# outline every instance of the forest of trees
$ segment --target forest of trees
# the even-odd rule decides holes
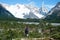
[[[43,37],[44,39],[44,37],[48,38],[48,37],[52,38],[56,40],[59,40],[60,38],[60,26],[53,26],[49,23],[50,24],[46,25],[47,22],[42,20],[40,20],[38,25],[32,24],[28,24],[20,23],[17,21],[0,21],[0,40],[11,40],[17,38],[25,38],[26,36],[24,34],[24,30],[26,26],[29,26],[29,37],[27,38],[39,38]]]

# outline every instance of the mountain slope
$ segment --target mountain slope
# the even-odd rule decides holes
[[[47,15],[46,19],[49,20],[56,22],[60,22],[59,19],[60,21],[60,2],[58,2],[55,7],[52,8],[49,12],[48,17]]]
[[[7,10],[0,4],[0,19],[9,19],[16,18]]]

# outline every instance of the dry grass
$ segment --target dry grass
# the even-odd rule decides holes
[[[20,38],[15,39],[15,40],[51,40],[49,38],[22,38],[20,39]],[[14,40],[14,39],[13,39]],[[53,40],[53,39],[52,39]]]

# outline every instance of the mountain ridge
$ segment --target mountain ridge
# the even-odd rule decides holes
[[[49,11],[48,16],[44,19],[46,19],[53,22],[60,22],[59,19],[60,21],[60,2],[58,2],[55,7],[54,7]]]
[[[16,18],[7,10],[0,4],[0,18]]]
[[[31,7],[28,5],[29,6],[20,4],[12,5],[2,4],[8,11],[12,13],[12,15],[13,15],[17,18],[34,18],[39,19],[45,17],[45,15],[43,15],[38,11],[41,11],[37,8],[32,6]],[[31,17],[31,15],[32,15],[32,16]]]

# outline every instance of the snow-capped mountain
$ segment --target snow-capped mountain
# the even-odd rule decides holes
[[[42,5],[39,10],[40,14],[44,15],[45,17],[47,15],[48,11],[45,5],[44,6],[44,2],[43,1]]]
[[[45,16],[47,15],[48,11],[46,7],[42,7],[39,9],[40,13],[41,14]]]
[[[16,17],[19,18],[38,18],[36,19],[40,18],[45,17],[45,15],[41,13],[40,14],[40,9],[36,7],[29,5],[17,4],[14,5],[2,4],[3,6],[4,7]],[[48,12],[44,11],[45,12],[47,13]]]

